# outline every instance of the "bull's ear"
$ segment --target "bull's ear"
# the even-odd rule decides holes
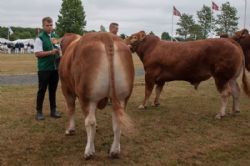
[[[53,42],[51,43],[56,44],[60,44],[62,40],[62,38],[57,39],[55,38],[54,38],[50,40]]]
[[[235,36],[240,39],[241,38],[243,38],[249,35],[249,33],[247,29],[243,29],[243,30],[235,32]]]
[[[249,35],[249,31],[247,29],[243,29],[241,32],[240,36],[243,37],[247,37],[245,36]]]
[[[145,39],[144,38],[146,37],[146,35],[145,31],[141,31],[139,32],[140,34],[139,40],[141,41]]]

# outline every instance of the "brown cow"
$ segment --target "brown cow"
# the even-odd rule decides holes
[[[113,109],[112,118],[114,136],[114,140],[110,152],[110,157],[118,157],[120,150],[120,143],[121,127],[131,127],[131,121],[125,113],[124,110],[132,91],[134,76],[134,70],[131,53],[129,49],[123,41],[118,37],[110,33],[98,33],[89,33],[83,36],[72,34],[65,35],[62,39],[61,46],[63,55],[60,64],[59,72],[61,81],[62,90],[66,100],[69,113],[69,123],[66,130],[66,135],[74,134],[75,130],[74,116],[75,108],[75,101],[77,96],[82,109],[85,115],[85,124],[87,135],[87,143],[84,156],[87,159],[91,158],[95,153],[94,140],[96,129],[96,123],[95,112],[97,108],[102,109],[106,106],[108,97],[112,99],[112,105]]]
[[[244,60],[244,56],[240,47],[236,42],[225,39],[215,39],[203,40],[188,42],[171,42],[160,40],[157,36],[147,35],[142,31],[131,35],[131,36],[126,39],[127,44],[131,45],[131,50],[137,53],[143,63],[145,72],[145,97],[143,103],[138,108],[145,109],[155,84],[156,84],[156,97],[154,103],[155,105],[159,105],[159,96],[166,81],[183,80],[189,82],[197,88],[201,81],[205,81],[211,77],[213,77],[218,90],[221,94],[222,105],[220,111],[215,117],[219,119],[224,116],[227,103],[227,100],[231,92],[233,99],[233,112],[239,112],[239,102],[238,104],[240,90],[236,80],[243,68],[243,82],[246,91],[250,96],[249,87],[245,75]]]

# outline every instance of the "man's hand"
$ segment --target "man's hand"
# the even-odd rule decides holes
[[[59,54],[59,49],[54,49],[52,50],[51,51],[51,55]]]

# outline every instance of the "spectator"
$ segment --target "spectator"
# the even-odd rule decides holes
[[[115,34],[113,35],[117,35],[119,28],[119,24],[114,22],[112,22],[109,26],[109,32]]]
[[[17,42],[14,47],[15,49],[15,54],[18,54],[19,52],[19,43]]]
[[[24,51],[24,43],[21,43],[19,44],[20,48],[20,53],[22,53],[23,55]]]

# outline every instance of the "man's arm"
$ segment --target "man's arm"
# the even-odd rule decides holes
[[[35,52],[35,56],[39,58],[44,57],[51,55],[54,55],[59,53],[58,49],[54,49],[50,51],[45,51]]]
[[[34,53],[35,51],[35,56],[39,58],[45,57],[50,55],[54,55],[59,53],[58,49],[54,49],[49,51],[43,51],[43,49],[42,42],[40,38],[36,38],[35,42]]]

